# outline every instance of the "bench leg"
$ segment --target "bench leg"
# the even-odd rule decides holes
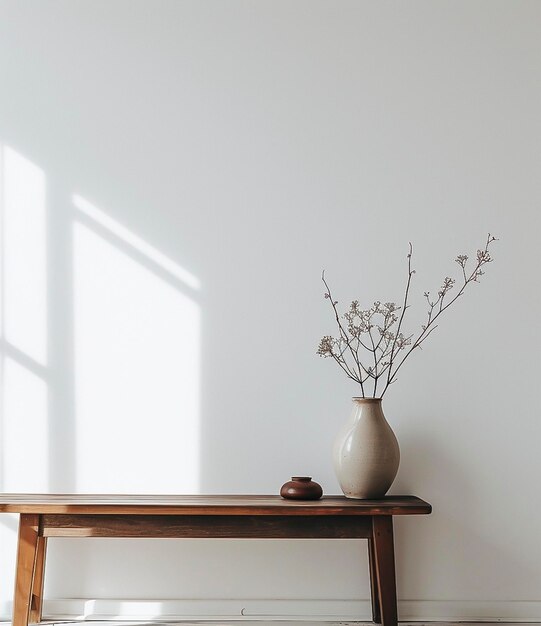
[[[14,599],[13,608],[13,618],[12,622],[13,626],[27,626],[28,624],[31,602],[33,580],[37,554],[39,522],[39,516],[32,514],[20,514],[17,556]]]
[[[396,584],[392,516],[373,516],[373,521],[372,542],[373,540],[375,566],[378,585],[378,593],[380,602],[381,620],[383,626],[397,626],[397,607]]]
[[[36,560],[33,582],[31,604],[29,618],[30,623],[37,623],[41,622],[42,618],[43,594],[44,584],[45,565],[47,542],[47,537],[38,537]]]
[[[369,572],[370,576],[371,603],[372,609],[372,618],[374,623],[379,624],[381,623],[381,617],[377,576],[375,560],[374,545],[373,539],[369,537],[368,542]]]

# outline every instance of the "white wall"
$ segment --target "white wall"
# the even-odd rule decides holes
[[[461,0],[435,2],[85,0],[1,0],[0,5],[0,133],[4,202],[2,490],[275,493],[291,474],[312,474],[329,494],[339,492],[330,461],[331,443],[357,391],[332,364],[315,356],[318,338],[334,329],[319,277],[324,267],[340,302],[401,299],[408,241],[415,242],[415,302],[410,323],[416,328],[423,316],[422,291],[437,288],[459,252],[474,252],[490,230],[500,237],[485,278],[457,304],[385,399],[385,412],[400,440],[403,462],[392,493],[415,493],[434,504],[433,516],[396,521],[399,596],[404,600],[448,602],[450,617],[540,616],[541,599],[540,398],[537,387],[541,338],[538,330],[541,128],[541,3],[535,1]],[[148,542],[145,554],[118,540],[51,542],[48,598],[232,599],[352,600],[369,597],[363,542]],[[10,600],[15,519],[2,523],[1,600]],[[31,469],[20,463],[23,449],[37,455]],[[419,617],[431,617],[424,603]]]

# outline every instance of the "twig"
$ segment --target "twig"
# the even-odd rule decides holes
[[[483,250],[477,250],[476,262],[471,272],[467,274],[466,265],[469,257],[460,254],[455,260],[461,268],[463,282],[454,297],[447,299],[448,294],[455,284],[455,279],[446,277],[435,299],[431,299],[429,291],[424,293],[428,305],[426,321],[416,339],[412,341],[414,334],[405,337],[402,330],[406,312],[410,307],[409,300],[412,278],[415,271],[412,267],[413,246],[409,242],[408,263],[408,272],[402,307],[398,307],[393,303],[386,303],[382,306],[379,300],[369,309],[360,310],[358,301],[352,302],[349,311],[342,316],[347,322],[347,326],[343,323],[337,307],[338,302],[334,300],[323,271],[322,280],[326,288],[325,297],[330,300],[339,332],[339,340],[328,336],[321,340],[318,352],[319,356],[331,356],[350,379],[360,385],[362,397],[366,397],[364,384],[371,378],[373,382],[373,395],[377,396],[379,380],[386,374],[385,385],[380,397],[384,396],[389,386],[395,382],[398,372],[414,350],[420,347],[438,326],[435,322],[464,292],[470,283],[477,282],[484,273],[481,268],[492,260],[488,247],[497,239],[489,234]],[[369,353],[374,365],[367,367],[362,362],[362,357],[359,352],[361,347]],[[381,336],[376,343],[372,331],[376,326]],[[384,319],[379,323],[374,320],[376,315],[381,315]],[[368,344],[363,341],[362,334],[368,335]],[[398,320],[397,331],[393,332],[392,327]],[[398,356],[403,349],[405,353],[400,360]],[[399,318],[394,314],[400,310]]]

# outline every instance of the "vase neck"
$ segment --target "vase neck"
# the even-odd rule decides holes
[[[366,419],[374,420],[385,419],[382,407],[382,398],[353,398],[353,416],[355,420]]]

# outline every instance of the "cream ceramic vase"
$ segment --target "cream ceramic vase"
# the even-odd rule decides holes
[[[334,444],[333,455],[335,472],[344,495],[349,498],[362,499],[372,499],[384,496],[395,479],[399,467],[400,455],[398,442],[382,411],[382,400],[378,398],[353,398],[354,406],[349,420],[339,432]]]

